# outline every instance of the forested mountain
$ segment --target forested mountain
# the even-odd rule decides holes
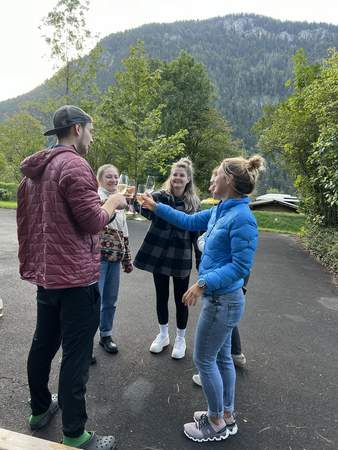
[[[107,66],[99,72],[98,82],[101,88],[105,88],[114,81],[114,73],[121,68],[121,60],[128,55],[129,47],[139,40],[143,40],[147,51],[151,57],[166,60],[177,57],[181,49],[185,49],[199,61],[205,64],[211,78],[215,83],[217,94],[216,104],[233,128],[235,135],[243,139],[247,148],[253,148],[255,140],[250,129],[261,114],[262,106],[266,103],[276,102],[286,93],[285,82],[291,75],[292,57],[298,48],[304,48],[310,62],[326,57],[328,48],[338,47],[338,26],[300,22],[284,22],[261,16],[242,14],[214,18],[201,21],[183,21],[170,24],[150,24],[128,31],[109,35],[100,42],[104,50],[102,57]],[[25,100],[42,98],[50,94],[47,82],[29,93],[0,103],[0,118],[18,110],[20,103]]]

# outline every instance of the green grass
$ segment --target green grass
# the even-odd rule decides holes
[[[259,230],[264,231],[270,231],[279,233],[300,234],[302,229],[305,223],[305,216],[301,214],[283,212],[261,211],[253,211],[258,223]],[[213,205],[202,204],[202,209],[208,209]]]
[[[305,217],[303,214],[289,213],[280,212],[262,211],[254,211],[255,216],[260,230],[267,231],[271,231],[281,233],[300,234],[301,230],[305,223]]]
[[[0,208],[15,209],[17,208],[17,202],[15,201],[0,201]]]

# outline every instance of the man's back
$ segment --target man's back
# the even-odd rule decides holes
[[[25,177],[19,187],[18,194],[18,208],[17,213],[19,248],[20,272],[22,278],[35,284],[51,289],[84,286],[97,281],[99,266],[98,238],[97,233],[103,228],[107,221],[107,214],[101,210],[96,179],[89,165],[76,151],[72,146],[61,146],[41,151],[27,158],[22,164],[21,168]]]

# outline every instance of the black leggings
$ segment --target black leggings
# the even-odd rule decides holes
[[[235,355],[240,355],[242,350],[241,349],[241,343],[239,331],[237,326],[235,327],[234,327],[232,332],[231,349],[231,353]]]
[[[164,325],[168,323],[169,314],[168,312],[169,286],[170,276],[159,274],[153,274],[156,292],[156,301],[158,321],[160,325]],[[184,278],[177,277],[173,277],[174,291],[174,295],[176,307],[176,321],[178,329],[186,329],[188,318],[188,307],[182,303],[182,295],[188,290],[189,284],[189,276]]]

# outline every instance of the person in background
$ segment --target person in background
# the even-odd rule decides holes
[[[169,224],[147,210],[142,209],[142,214],[153,221],[152,222],[143,243],[136,256],[134,263],[135,267],[152,273],[156,292],[156,307],[160,332],[150,346],[150,352],[159,353],[170,344],[168,327],[169,313],[168,314],[169,285],[170,277],[173,277],[175,303],[176,307],[176,337],[171,356],[175,359],[180,359],[185,356],[186,348],[185,336],[188,319],[188,308],[182,301],[182,295],[188,290],[190,273],[192,268],[192,249],[194,245],[197,267],[200,259],[200,253],[197,247],[197,233],[185,231]],[[168,205],[176,210],[191,214],[197,211],[200,205],[194,184],[192,162],[187,158],[183,158],[172,165],[170,174],[161,191],[153,193],[152,198],[157,202]]]
[[[239,331],[237,326],[233,328],[231,340],[231,348],[232,358],[236,367],[243,368],[246,363],[246,357],[242,352],[240,336]],[[210,179],[209,192],[212,194],[213,198],[217,198],[214,193],[215,185],[215,180],[217,173],[218,168],[214,168]],[[206,233],[203,233],[198,239],[197,243],[199,250],[203,253],[205,243],[205,239]],[[195,384],[201,387],[202,385],[199,373],[193,375],[192,378]],[[246,292],[246,287],[248,280],[249,276],[247,276],[244,284],[243,288],[244,295]]]
[[[69,446],[86,450],[113,450],[116,445],[114,436],[99,436],[95,433],[86,431],[85,426],[87,419],[85,395],[93,346],[93,339],[99,324],[100,300],[98,285],[100,261],[99,254],[99,233],[111,219],[115,210],[126,206],[125,198],[119,194],[112,195],[101,206],[96,177],[84,157],[88,153],[92,141],[93,125],[91,117],[78,107],[71,105],[65,105],[56,111],[53,118],[54,127],[44,135],[57,135],[57,145],[38,152],[26,158],[20,165],[24,177],[18,189],[18,200],[17,217],[20,271],[21,278],[37,286],[37,322],[27,364],[32,413],[29,420],[31,430],[39,430],[47,425],[60,407],[62,411],[63,443]],[[62,358],[60,370],[58,396],[52,395],[48,387],[51,363],[61,344]]]
[[[133,269],[130,252],[127,222],[125,210],[117,210],[114,220],[109,223],[100,234],[101,258],[99,285],[101,300],[100,325],[100,344],[106,352],[114,354],[118,352],[118,347],[112,338],[113,322],[116,310],[120,279],[120,273],[121,263],[125,273],[130,273]],[[97,172],[97,177],[99,185],[98,193],[103,204],[107,201],[110,195],[116,193],[119,177],[118,169],[113,165],[107,164],[100,167]]]
[[[250,273],[257,244],[258,232],[256,220],[248,205],[249,201],[248,195],[253,191],[260,171],[264,169],[264,159],[257,154],[247,159],[241,157],[224,159],[218,168],[215,180],[214,194],[222,200],[218,205],[208,210],[189,215],[161,203],[157,203],[150,197],[143,195],[143,206],[153,212],[155,216],[185,230],[207,230],[204,250],[199,268],[198,281],[191,286],[183,296],[183,302],[187,305],[194,305],[202,295],[202,306],[196,330],[194,354],[194,362],[199,371],[208,407],[208,411],[194,411],[194,421],[184,424],[184,433],[190,439],[197,442],[219,441],[237,433],[238,429],[234,415],[234,408],[236,373],[231,355],[231,337],[233,328],[237,326],[244,312],[245,299],[243,291],[244,279]]]

